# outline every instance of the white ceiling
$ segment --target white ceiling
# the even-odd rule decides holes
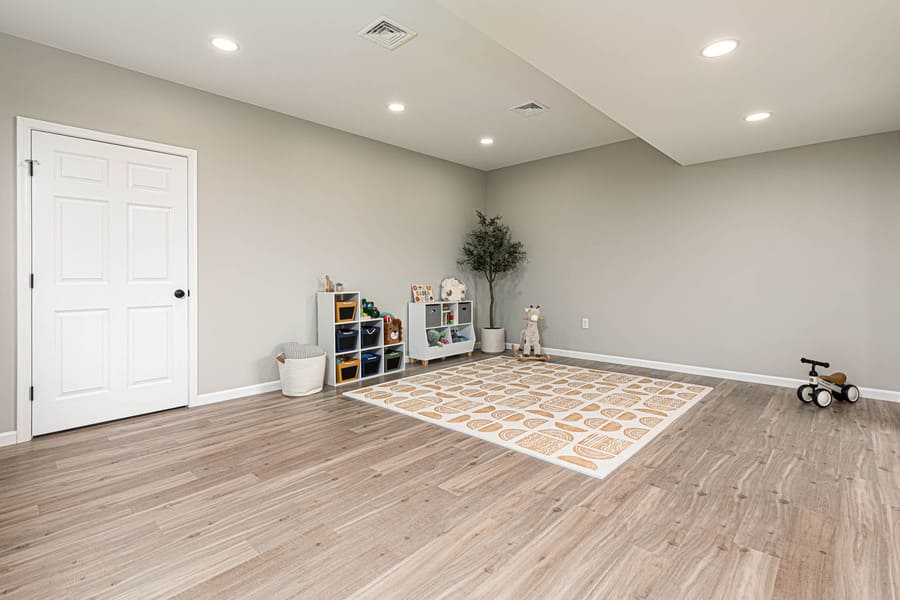
[[[439,0],[440,3],[568,88],[679,163],[688,164],[831,140],[900,129],[900,0],[749,0],[738,2],[718,0]],[[742,43],[735,53],[713,61],[698,54],[707,43],[732,36]],[[756,124],[744,123],[743,116],[756,111],[772,111],[773,118]]]
[[[547,76],[432,1],[414,0],[249,1],[245,0],[77,0],[1,0],[0,29],[9,34],[441,158],[486,170],[627,139],[635,136]],[[359,30],[384,14],[418,33],[417,37],[395,51],[386,50],[356,35]],[[210,48],[210,37],[219,33],[232,37],[242,46],[238,53],[229,56]],[[507,110],[531,99],[546,104],[550,112],[526,119]],[[392,114],[385,107],[391,100],[406,103],[406,113]],[[497,140],[493,147],[481,147],[478,139],[487,135]]]
[[[717,0],[553,0],[295,0],[134,0],[0,0],[0,31],[444,159],[488,170],[639,136],[683,165],[867,134],[900,129],[900,0],[759,0],[732,2]],[[357,31],[384,14],[420,34],[393,52],[358,37]],[[698,52],[705,44],[731,36],[742,42],[737,52],[719,59],[703,59]],[[509,107],[531,100],[547,104],[549,113],[525,119],[508,111]],[[242,47],[231,56],[211,49],[209,38],[217,33],[233,37]],[[772,119],[752,125],[742,121],[746,113],[772,110]],[[385,110],[391,100],[406,103],[408,111],[397,115]],[[477,141],[484,135],[496,139],[494,147],[482,147]]]

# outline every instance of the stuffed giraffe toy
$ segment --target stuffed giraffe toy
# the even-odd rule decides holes
[[[525,319],[527,322],[525,329],[522,330],[519,352],[524,356],[542,356],[542,350],[540,342],[540,334],[538,324],[542,319],[540,312],[540,305],[536,306],[530,305],[525,311],[526,315]]]

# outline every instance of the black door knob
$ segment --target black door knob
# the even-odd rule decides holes
[[[184,297],[185,293],[183,289],[178,289],[174,292],[174,296],[179,299]]]

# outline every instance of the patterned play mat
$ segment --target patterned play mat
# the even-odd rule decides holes
[[[520,362],[508,357],[496,357],[347,392],[343,396],[360,400],[473,436],[596,478],[604,478],[707,394],[712,388],[644,377],[550,363]]]

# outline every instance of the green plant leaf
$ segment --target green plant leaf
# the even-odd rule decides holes
[[[489,217],[480,211],[477,211],[478,223],[477,227],[468,233],[458,261],[459,266],[484,275],[488,282],[490,294],[490,327],[494,329],[494,292],[493,285],[498,276],[513,271],[526,261],[526,253],[522,242],[513,240],[508,226],[502,223],[502,216]]]

